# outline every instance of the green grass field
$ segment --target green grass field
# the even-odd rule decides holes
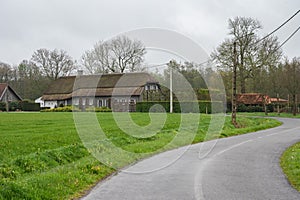
[[[113,173],[116,170],[101,163],[91,155],[82,143],[76,130],[72,113],[0,113],[0,199],[70,199],[79,197],[100,180]],[[192,128],[195,124],[188,124],[190,119],[195,118],[194,114],[187,114],[186,126],[178,143],[165,149],[163,147],[173,140],[180,129],[179,125],[182,119],[181,114],[168,114],[166,122],[160,130],[156,134],[146,138],[137,138],[130,135],[126,134],[117,126],[111,113],[97,113],[96,116],[109,141],[115,145],[129,152],[138,153],[149,153],[147,154],[137,154],[137,156],[121,158],[119,160],[118,166],[123,167],[144,157],[161,151],[190,143],[191,134],[193,135],[192,143],[196,143],[205,140],[205,136],[211,119],[211,115],[201,115],[199,126],[194,136],[191,132]],[[273,127],[280,125],[278,121],[270,119],[238,117],[238,121],[243,128],[236,129],[231,125],[229,116],[227,117],[223,129],[221,133],[217,132],[211,135],[208,139],[231,136]],[[130,116],[135,123],[141,126],[145,126],[149,124],[150,120],[148,113],[132,113]],[[119,113],[121,121],[123,113]],[[156,114],[158,118],[163,116]]]
[[[280,163],[283,170],[286,175],[292,186],[298,190],[300,193],[300,143],[297,143],[287,149],[283,154],[281,158],[281,162]]]

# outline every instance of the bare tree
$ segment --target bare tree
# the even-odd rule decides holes
[[[70,56],[68,55],[66,51],[62,50],[58,50],[56,49],[52,51],[45,49],[37,49],[32,56],[31,60],[34,64],[40,68],[42,73],[50,79],[54,80],[59,78],[61,76],[65,76],[70,74],[76,67],[74,62]]]
[[[297,94],[299,93],[300,89],[300,57],[296,58],[296,57],[291,60],[290,62],[288,59],[285,60],[283,72],[282,77],[283,81],[282,81],[284,86],[288,91],[292,98],[292,100],[293,114],[296,115],[297,111]]]
[[[229,20],[229,34],[233,36],[233,38],[225,40],[211,55],[212,59],[216,62],[219,68],[226,71],[230,71],[233,66],[234,61],[233,50],[233,43],[236,42],[237,48],[237,60],[238,78],[240,85],[241,93],[246,93],[246,83],[247,79],[255,77],[256,73],[264,67],[276,66],[279,62],[281,58],[282,54],[281,50],[279,49],[279,45],[278,41],[276,37],[269,37],[263,40],[258,37],[256,32],[262,28],[260,22],[251,18],[238,17]]]
[[[108,41],[100,41],[94,45],[93,49],[84,53],[82,57],[82,63],[89,73],[93,74],[98,73],[121,72],[122,73],[126,71],[131,71],[131,72],[140,70],[140,66],[143,61],[143,57],[146,52],[144,45],[140,41],[136,40],[132,40],[126,36],[120,36]]]
[[[17,76],[17,80],[11,83],[14,88],[18,93],[22,97],[25,99],[35,99],[43,94],[43,93],[48,86],[51,81],[50,79],[42,74],[40,67],[36,66],[32,61],[24,60],[16,67]]]
[[[17,69],[19,78],[20,79],[36,79],[41,76],[41,73],[39,67],[36,66],[32,61],[24,60],[18,65]]]
[[[15,71],[10,65],[6,63],[0,62],[0,82],[8,82],[14,79]]]

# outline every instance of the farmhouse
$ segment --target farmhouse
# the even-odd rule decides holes
[[[0,83],[0,102],[7,102],[18,101],[22,101],[22,99],[10,86],[6,83]]]
[[[112,73],[114,74],[90,75],[83,75],[63,77],[56,80],[51,84],[43,95],[41,99],[43,102],[44,107],[48,107],[52,108],[60,106],[70,105],[77,106],[82,109],[90,106],[111,108],[115,111],[130,111],[130,109],[134,109],[136,102],[142,101],[145,99],[145,95],[150,91],[159,92],[159,84],[154,78],[147,73]]]
[[[259,93],[246,93],[242,94],[238,94],[237,96],[237,100],[238,104],[250,105],[254,106],[255,105],[266,105],[271,103],[271,98],[267,95],[266,95]]]

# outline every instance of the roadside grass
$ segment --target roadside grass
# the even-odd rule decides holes
[[[252,113],[246,112],[239,112],[238,114],[241,116],[253,116],[268,117],[275,117],[290,118],[300,118],[300,116],[298,113],[295,117],[292,113],[280,113],[279,116],[277,112],[271,112],[267,114],[269,115],[265,115],[265,113],[263,112],[250,112]]]
[[[89,151],[85,148],[76,130],[72,113],[0,113],[0,199],[71,199],[80,197],[90,188],[100,180],[115,172],[115,169],[101,163],[91,155]],[[194,124],[187,124],[184,131],[175,146],[164,147],[174,139],[180,128],[180,123],[182,119],[181,114],[167,114],[166,122],[160,130],[155,135],[145,138],[137,138],[121,130],[116,123],[112,113],[96,113],[97,118],[108,139],[117,146],[129,152],[140,153],[146,153],[135,156],[120,158],[119,166],[123,167],[142,158],[165,150],[192,143],[197,143],[209,139],[213,139],[252,132],[281,125],[278,121],[266,118],[256,118],[238,117],[238,122],[242,128],[236,129],[230,124],[230,117],[226,117],[224,126],[221,134],[217,130],[208,138],[205,137],[212,115],[207,115],[201,114],[199,127],[196,127],[196,133],[191,140],[191,131]],[[147,126],[151,121],[148,113],[130,113],[131,119],[137,124],[141,126]],[[185,114],[191,119],[196,116],[193,114]],[[118,113],[121,118],[124,113]],[[163,114],[156,113],[157,117]],[[120,155],[112,155],[118,157],[123,157]]]
[[[240,127],[243,127],[241,128],[235,129],[233,125],[231,123],[231,118],[229,117],[226,118],[226,126],[224,126],[221,136],[227,137],[251,132],[255,132],[261,130],[270,129],[268,128],[276,127],[282,124],[283,123],[276,120],[268,118],[250,118],[240,115],[237,116],[237,121]]]
[[[280,163],[284,173],[285,173],[291,185],[300,192],[300,142],[299,142],[288,148],[283,154],[281,158]]]

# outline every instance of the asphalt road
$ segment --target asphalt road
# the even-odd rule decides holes
[[[144,160],[119,172],[118,174],[98,184],[87,196],[83,197],[84,200],[92,199],[119,200],[123,199],[138,200],[149,199],[158,200],[179,199],[177,200],[204,199],[221,200],[248,199],[255,200],[280,199],[285,200],[300,199],[300,194],[290,186],[283,173],[279,165],[279,160],[282,153],[288,146],[300,141],[300,119],[278,119],[284,122],[283,126],[267,130],[208,142],[178,149],[166,152]],[[175,158],[183,152],[185,153],[178,159],[172,163],[170,158]]]

